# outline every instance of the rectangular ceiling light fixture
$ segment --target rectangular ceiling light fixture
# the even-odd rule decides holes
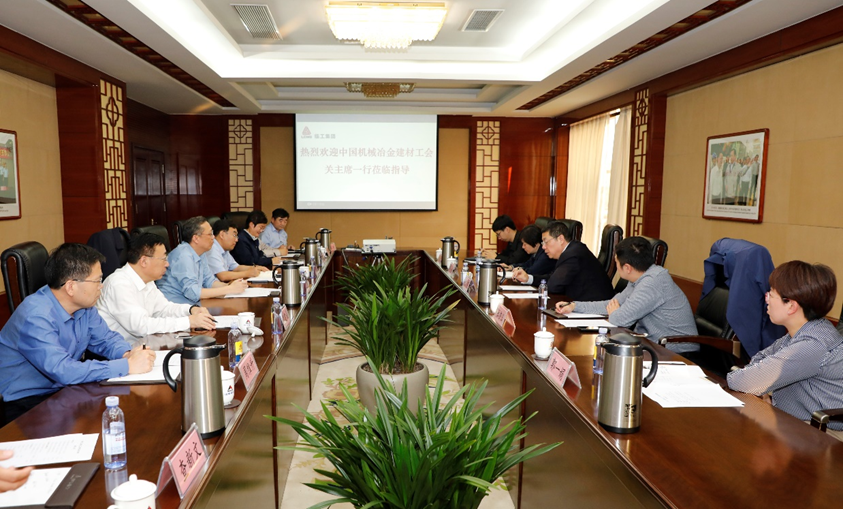
[[[232,4],[232,7],[236,10],[248,32],[256,39],[273,39],[278,40],[282,39],[268,6],[264,4]]]
[[[336,38],[340,40],[357,40],[367,49],[407,49],[413,41],[432,41],[437,35],[443,24],[447,11],[444,2],[413,3],[409,2],[360,2],[338,1],[328,3],[326,10],[329,25]]]
[[[492,25],[504,11],[503,9],[475,9],[471,14],[462,28],[461,31],[466,32],[486,32],[490,29]]]

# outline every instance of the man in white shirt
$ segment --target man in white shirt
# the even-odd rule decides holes
[[[132,238],[128,253],[128,263],[116,271],[106,279],[97,306],[99,313],[110,329],[120,334],[128,341],[132,343],[150,334],[183,331],[187,331],[191,328],[215,329],[215,322],[207,309],[196,305],[178,304],[169,302],[153,282],[163,277],[168,265],[165,246],[161,237],[154,234],[143,234]]]
[[[206,260],[211,271],[221,281],[226,282],[244,278],[256,277],[262,272],[268,271],[268,268],[258,265],[241,265],[229,254],[238,241],[238,228],[226,219],[220,219],[213,226],[213,230],[215,239],[212,248],[202,256]]]

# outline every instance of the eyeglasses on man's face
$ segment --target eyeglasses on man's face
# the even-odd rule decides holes
[[[94,283],[101,284],[103,283],[103,279],[104,278],[100,277],[97,279],[89,279],[91,280],[85,279],[71,279],[68,281],[72,281],[82,283]]]

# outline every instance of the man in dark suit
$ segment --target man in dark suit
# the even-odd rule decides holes
[[[513,269],[518,272],[523,271],[529,275],[544,278],[553,271],[556,261],[548,257],[542,247],[542,233],[540,228],[535,225],[527,225],[521,232],[521,239],[522,247],[530,257],[523,263],[508,267],[504,266],[508,269]]]
[[[549,293],[561,294],[573,300],[600,300],[611,299],[614,294],[612,285],[605,271],[596,258],[584,244],[571,238],[570,232],[565,224],[560,222],[550,222],[542,233],[544,251],[550,258],[558,260],[553,270],[547,277],[548,289]],[[545,277],[539,276],[530,276],[521,272],[512,275],[518,280],[532,285]]]
[[[239,265],[246,266],[257,265],[270,268],[274,265],[280,264],[281,257],[270,258],[264,255],[259,246],[260,244],[259,237],[266,227],[268,223],[266,215],[260,210],[251,211],[247,218],[246,223],[247,227],[241,230],[238,235],[238,241],[231,251],[231,255]]]
[[[530,257],[523,248],[521,240],[521,232],[517,230],[514,221],[507,215],[501,215],[494,220],[492,227],[493,231],[497,235],[498,240],[507,242],[507,246],[501,253],[497,254],[495,258],[502,263],[509,265],[519,264],[525,262]]]

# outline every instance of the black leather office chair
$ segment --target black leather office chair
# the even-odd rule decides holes
[[[206,216],[206,218],[212,228],[215,224],[221,218],[218,216]]]
[[[580,221],[571,219],[557,219],[557,221],[564,223],[568,228],[571,234],[573,240],[581,241],[582,237],[583,229],[583,225]]]
[[[0,261],[7,299],[10,311],[14,312],[15,308],[29,295],[33,293],[46,284],[46,278],[44,270],[48,255],[46,248],[38,242],[28,241],[11,246],[0,254]],[[14,268],[14,272],[9,270],[10,261]]]
[[[544,230],[550,222],[554,221],[554,219],[550,217],[544,216],[539,216],[541,217],[537,217],[534,224],[541,230]]]
[[[163,238],[164,244],[168,253],[171,249],[170,238],[169,233],[164,225],[155,225],[136,227],[132,230],[131,234],[132,236],[139,235],[145,233],[150,233],[158,235]]]
[[[610,280],[613,279],[617,269],[614,259],[614,254],[615,248],[622,238],[622,229],[619,225],[607,224],[604,228],[601,237],[601,243],[597,258],[606,271]]]
[[[640,236],[649,242],[652,248],[655,265],[664,266],[667,257],[668,249],[668,244],[664,241],[660,239],[643,236]],[[627,286],[627,281],[624,279],[619,279],[615,287],[615,292],[618,293],[622,292]]]
[[[839,422],[843,422],[843,408],[837,408],[835,409],[825,409],[814,411],[812,414],[810,424],[814,427],[824,432],[827,431],[827,426],[831,421]],[[839,333],[843,334],[843,310],[841,310],[841,314],[836,327]]]
[[[172,232],[172,237],[173,245],[179,245],[182,241],[182,237],[181,239],[183,229],[184,221],[182,220],[178,220],[173,223],[171,228]]]
[[[92,247],[105,256],[106,262],[102,264],[103,278],[107,277],[126,263],[130,238],[128,233],[125,229],[117,227],[96,232],[88,238],[87,245]]]
[[[231,212],[226,212],[221,216],[223,219],[227,219],[233,224],[240,230],[246,229],[247,225],[246,223],[249,212],[239,211],[229,211]]]

